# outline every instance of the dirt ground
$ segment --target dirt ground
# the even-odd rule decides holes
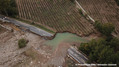
[[[65,61],[66,56],[67,54],[67,50],[70,46],[70,44],[68,43],[63,43],[59,44],[57,48],[55,50],[52,55],[51,60],[48,61],[48,64],[51,64],[57,66],[61,66]]]
[[[0,33],[0,67],[13,67],[17,64],[23,62],[24,58],[25,59],[31,58],[29,57],[24,54],[25,52],[26,51],[32,47],[35,49],[41,44],[43,44],[41,43],[45,41],[45,40],[39,36],[34,34],[30,32],[24,32],[20,31],[20,29],[16,27],[16,29],[14,29],[14,32],[12,32],[8,30],[5,29],[5,31],[2,27],[3,32],[2,30],[2,33]],[[19,49],[18,44],[18,40],[22,38],[24,38],[28,40],[29,41],[26,47],[21,49]],[[11,27],[11,24],[10,26],[7,24],[8,25],[5,25]],[[23,67],[25,67],[24,65]]]
[[[78,47],[79,45],[79,43],[64,43],[66,42],[60,43],[53,51],[53,47],[45,44],[43,43],[47,41],[48,40],[46,40],[42,37],[32,33],[28,31],[23,32],[22,30],[21,32],[21,28],[18,27],[13,25],[14,24],[9,24],[5,23],[7,24],[2,24],[6,27],[10,27],[9,28],[13,29],[13,31],[10,31],[5,29],[4,31],[4,28],[1,34],[0,32],[0,67],[56,67],[61,66],[66,67],[62,65],[67,64],[66,57],[67,59],[67,50],[71,45],[76,44]],[[20,39],[23,38],[29,41],[27,44],[28,45],[24,48],[21,48],[21,50],[18,46],[18,40]],[[93,35],[86,39],[95,38]]]
[[[26,31],[27,32],[22,32],[19,28],[11,24],[3,24],[4,26],[9,27],[13,29],[13,32],[5,29],[1,34],[0,32],[0,67],[40,67],[38,66],[43,67],[55,67],[63,65],[64,61],[65,63],[65,58],[67,54],[67,49],[69,48],[70,44],[66,43],[61,43],[54,51],[51,49],[54,49],[50,46],[43,44],[46,40],[44,38],[30,32]],[[18,46],[18,40],[22,38],[24,38],[28,40],[29,41],[26,47],[25,48],[21,48],[21,50]]]

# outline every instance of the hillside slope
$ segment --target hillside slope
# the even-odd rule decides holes
[[[77,0],[81,5],[87,12],[90,16],[96,20],[98,20],[103,23],[111,22],[115,25],[116,29],[115,33],[119,35],[119,6],[117,6],[116,2],[113,0]]]
[[[34,22],[38,22],[36,23],[44,26],[49,27],[57,31],[58,32],[68,31],[73,33],[77,33],[79,35],[88,35],[92,33],[93,32],[94,32],[93,24],[92,26],[89,21],[88,21],[81,15],[76,7],[75,3],[74,5],[70,0],[59,0],[61,1],[57,0],[17,0],[17,2],[19,13],[19,17],[23,19],[32,20]]]

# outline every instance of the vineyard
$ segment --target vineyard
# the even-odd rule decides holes
[[[92,33],[93,32],[94,32],[93,24],[92,26],[90,23],[91,22],[87,20],[81,15],[76,7],[75,3],[74,5],[70,0],[16,0],[18,8],[19,13],[19,17],[27,20],[32,20],[30,21],[36,22],[36,24],[42,25],[46,27],[48,27],[52,29],[57,31],[58,32],[62,32],[67,31],[78,34],[79,35],[88,35]]]
[[[113,0],[89,0],[91,1],[87,0],[77,0],[81,5],[93,19],[98,20],[103,23],[112,22],[116,27],[115,33],[118,34],[119,34],[119,6],[117,6],[116,2]]]

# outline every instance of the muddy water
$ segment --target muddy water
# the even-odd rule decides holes
[[[79,42],[87,42],[87,40],[74,34],[66,32],[67,33],[57,33],[54,39],[50,40],[49,39],[46,43],[45,41],[45,44],[48,45],[55,47],[61,43],[65,42],[66,43]]]

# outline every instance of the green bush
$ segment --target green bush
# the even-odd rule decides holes
[[[94,26],[95,26],[96,29],[104,35],[106,36],[110,36],[111,34],[115,29],[114,25],[111,23],[107,23],[101,24],[100,22],[96,21]]]
[[[22,39],[19,40],[18,43],[19,48],[21,48],[25,47],[28,42],[28,41],[22,38]]]
[[[115,0],[118,6],[119,6],[119,0]]]
[[[16,2],[15,0],[0,0],[0,14],[6,15],[9,16],[14,17],[18,15],[18,11],[17,7]]]
[[[80,9],[78,10],[81,15],[84,16],[82,10]]]
[[[105,40],[107,39],[99,38],[101,39],[94,40],[94,39],[88,42],[89,43],[84,43],[80,44],[79,50],[80,50],[88,56],[89,60],[86,62],[91,63],[99,63],[100,64],[104,63],[111,64],[109,63],[113,64],[117,64],[118,66],[119,62],[119,39],[118,38],[114,38],[109,42]]]
[[[76,1],[74,0],[69,0],[73,3]]]

